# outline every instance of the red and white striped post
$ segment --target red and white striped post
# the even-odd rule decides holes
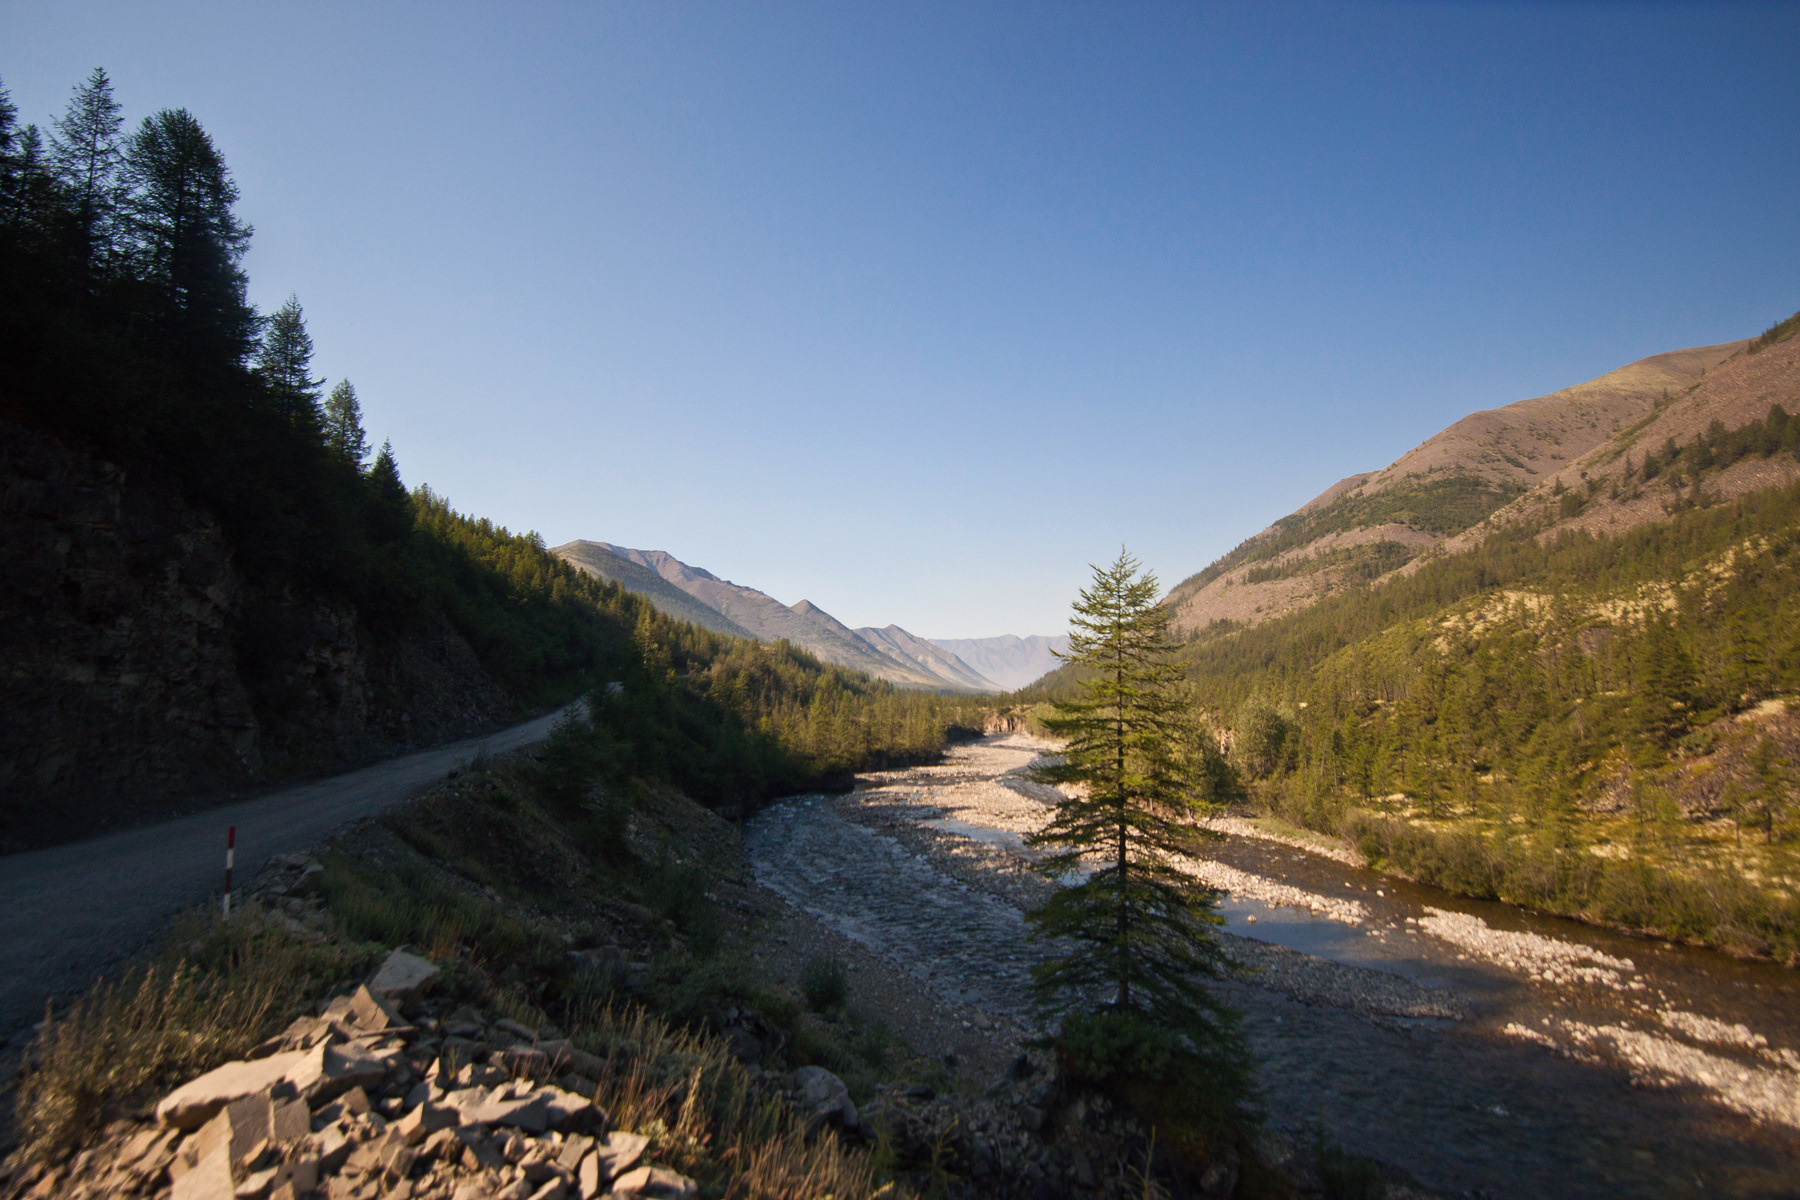
[[[223,903],[223,915],[228,920],[231,912],[232,886],[232,878],[234,862],[235,842],[235,825],[228,827],[227,844],[225,862],[225,877]]]

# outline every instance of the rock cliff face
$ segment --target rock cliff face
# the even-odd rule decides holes
[[[448,624],[386,636],[374,633],[343,602],[258,588],[244,579],[217,523],[149,476],[95,458],[40,433],[0,421],[0,671],[7,693],[0,707],[0,852],[76,838],[147,817],[202,806],[220,793],[491,728],[510,711],[507,699]]]

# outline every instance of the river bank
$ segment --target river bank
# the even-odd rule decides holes
[[[1193,869],[1224,890],[1228,953],[1255,972],[1218,987],[1243,1012],[1272,1122],[1300,1126],[1321,1121],[1345,1148],[1397,1165],[1434,1188],[1502,1195],[1785,1195],[1800,1176],[1800,1031],[1793,1027],[1800,1000],[1783,973],[1685,949],[1634,943],[1629,952],[1599,931],[1469,902],[1359,870],[1350,860],[1234,835]],[[1025,988],[1034,954],[1021,915],[1048,886],[1031,871],[1023,837],[1041,825],[1055,794],[1022,775],[1044,746],[1018,734],[955,748],[942,765],[864,776],[855,792],[782,804],[752,822],[746,841],[760,883],[957,1003],[973,1007],[1020,1035],[1030,1031]]]

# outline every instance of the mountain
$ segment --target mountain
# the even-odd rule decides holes
[[[900,628],[853,630],[806,599],[789,607],[758,590],[726,581],[661,551],[645,551],[595,541],[573,541],[551,551],[582,570],[607,578],[643,595],[664,612],[721,631],[765,641],[786,639],[826,661],[904,686],[972,691],[996,691],[997,687],[967,665]]]
[[[1551,485],[1564,469],[1610,444],[1704,382],[1708,372],[1744,354],[1748,340],[1658,354],[1554,393],[1471,414],[1411,450],[1382,470],[1349,476],[1171,590],[1164,602],[1174,609],[1172,624],[1177,632],[1197,630],[1221,619],[1250,626],[1307,606],[1326,596],[1378,579],[1478,525],[1534,490]]]
[[[953,655],[1004,690],[1017,690],[1055,669],[1061,664],[1053,652],[1066,650],[1069,640],[1067,634],[1053,637],[1037,635],[1022,638],[1015,635],[975,639],[932,639],[932,644]]]
[[[620,556],[605,544],[577,540],[556,548],[553,553],[583,572],[614,583],[651,601],[654,606],[667,615],[728,636],[755,637],[751,633],[710,606],[695,599],[650,568],[637,561]]]
[[[973,668],[959,656],[933,642],[916,636],[895,625],[882,628],[864,627],[855,630],[857,637],[903,666],[921,670],[977,691],[995,691],[997,681]]]
[[[1446,553],[1468,550],[1494,532],[1527,521],[1541,528],[1540,539],[1562,530],[1614,534],[1666,518],[1683,507],[1728,501],[1752,492],[1792,483],[1800,473],[1800,463],[1790,456],[1764,453],[1731,454],[1729,434],[1762,422],[1777,403],[1792,415],[1800,412],[1800,317],[1799,313],[1752,342],[1733,343],[1734,350],[1680,392],[1657,404],[1650,412],[1603,443],[1578,456],[1478,524],[1445,543]],[[1707,445],[1698,462],[1689,447]]]

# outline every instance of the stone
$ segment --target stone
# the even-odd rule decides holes
[[[350,1017],[353,1023],[362,1032],[378,1032],[392,1028],[404,1026],[405,1022],[399,1015],[375,996],[365,984],[358,988],[350,1000]]]
[[[563,1133],[595,1131],[605,1128],[609,1121],[605,1112],[589,1098],[548,1085],[536,1093],[543,1098],[549,1127]]]
[[[275,1169],[277,1173],[272,1188],[272,1193],[284,1185],[290,1185],[297,1194],[309,1193],[319,1185],[321,1161],[317,1155],[303,1155],[288,1163],[282,1164]]]
[[[341,1128],[332,1124],[314,1136],[314,1147],[319,1157],[322,1172],[329,1174],[339,1169],[354,1148],[354,1144]]]
[[[192,1168],[175,1180],[169,1200],[235,1200],[235,1185],[232,1174],[228,1142],[222,1141]]]
[[[611,1180],[609,1176],[604,1178],[598,1155],[590,1152],[581,1161],[576,1171],[577,1187],[581,1200],[593,1200],[601,1194],[601,1188]]]
[[[453,1131],[463,1147],[461,1161],[471,1171],[489,1170],[505,1165],[505,1159],[494,1146],[492,1141],[480,1127],[473,1127],[466,1125]]]
[[[637,1168],[614,1180],[611,1189],[614,1195],[651,1197],[655,1200],[693,1200],[699,1194],[695,1180],[665,1168],[646,1166]]]
[[[300,1141],[310,1133],[310,1114],[305,1102],[298,1100],[274,1102],[271,1108],[268,1139],[278,1145]]]
[[[354,1089],[379,1084],[389,1074],[395,1056],[377,1054],[353,1042],[339,1045],[322,1045],[310,1053],[316,1057],[301,1065],[304,1069],[291,1074],[290,1078],[302,1096],[316,1106]]]
[[[529,1200],[532,1190],[529,1183],[521,1178],[509,1183],[496,1190],[493,1194],[494,1200]]]
[[[549,1056],[551,1072],[559,1074],[568,1070],[595,1079],[605,1076],[605,1062],[598,1057],[577,1048],[565,1039],[539,1042],[537,1049]]]
[[[859,1123],[858,1111],[849,1096],[847,1087],[839,1077],[821,1067],[809,1066],[796,1069],[792,1076],[803,1107],[816,1117],[839,1123],[847,1128],[855,1128]]]
[[[183,1085],[167,1095],[156,1105],[155,1115],[164,1124],[186,1131],[198,1129],[211,1120],[230,1102],[252,1095],[268,1092],[272,1087],[291,1078],[296,1071],[305,1074],[308,1061],[323,1050],[278,1053],[262,1059],[228,1063]]]
[[[395,1123],[392,1127],[410,1145],[417,1146],[432,1134],[454,1127],[460,1123],[460,1114],[456,1109],[433,1103],[428,1100],[419,1104]]]
[[[575,1172],[581,1162],[593,1149],[595,1139],[577,1134],[565,1138],[556,1152],[554,1161],[564,1170],[571,1173]]]
[[[437,965],[405,950],[393,950],[369,978],[369,991],[394,1004],[403,1004],[415,999],[437,979]]]
[[[272,1167],[248,1175],[236,1185],[235,1193],[237,1200],[262,1200],[273,1187],[279,1169]]]
[[[601,1142],[596,1145],[596,1165],[603,1178],[600,1182],[607,1182],[631,1168],[648,1148],[649,1140],[646,1136],[626,1131],[613,1131]]]
[[[568,1184],[559,1177],[549,1180],[541,1185],[535,1192],[531,1193],[530,1200],[566,1200],[568,1193]]]
[[[503,1018],[494,1022],[494,1028],[504,1031],[525,1042],[534,1043],[538,1040],[538,1031],[524,1025],[509,1018]]]

